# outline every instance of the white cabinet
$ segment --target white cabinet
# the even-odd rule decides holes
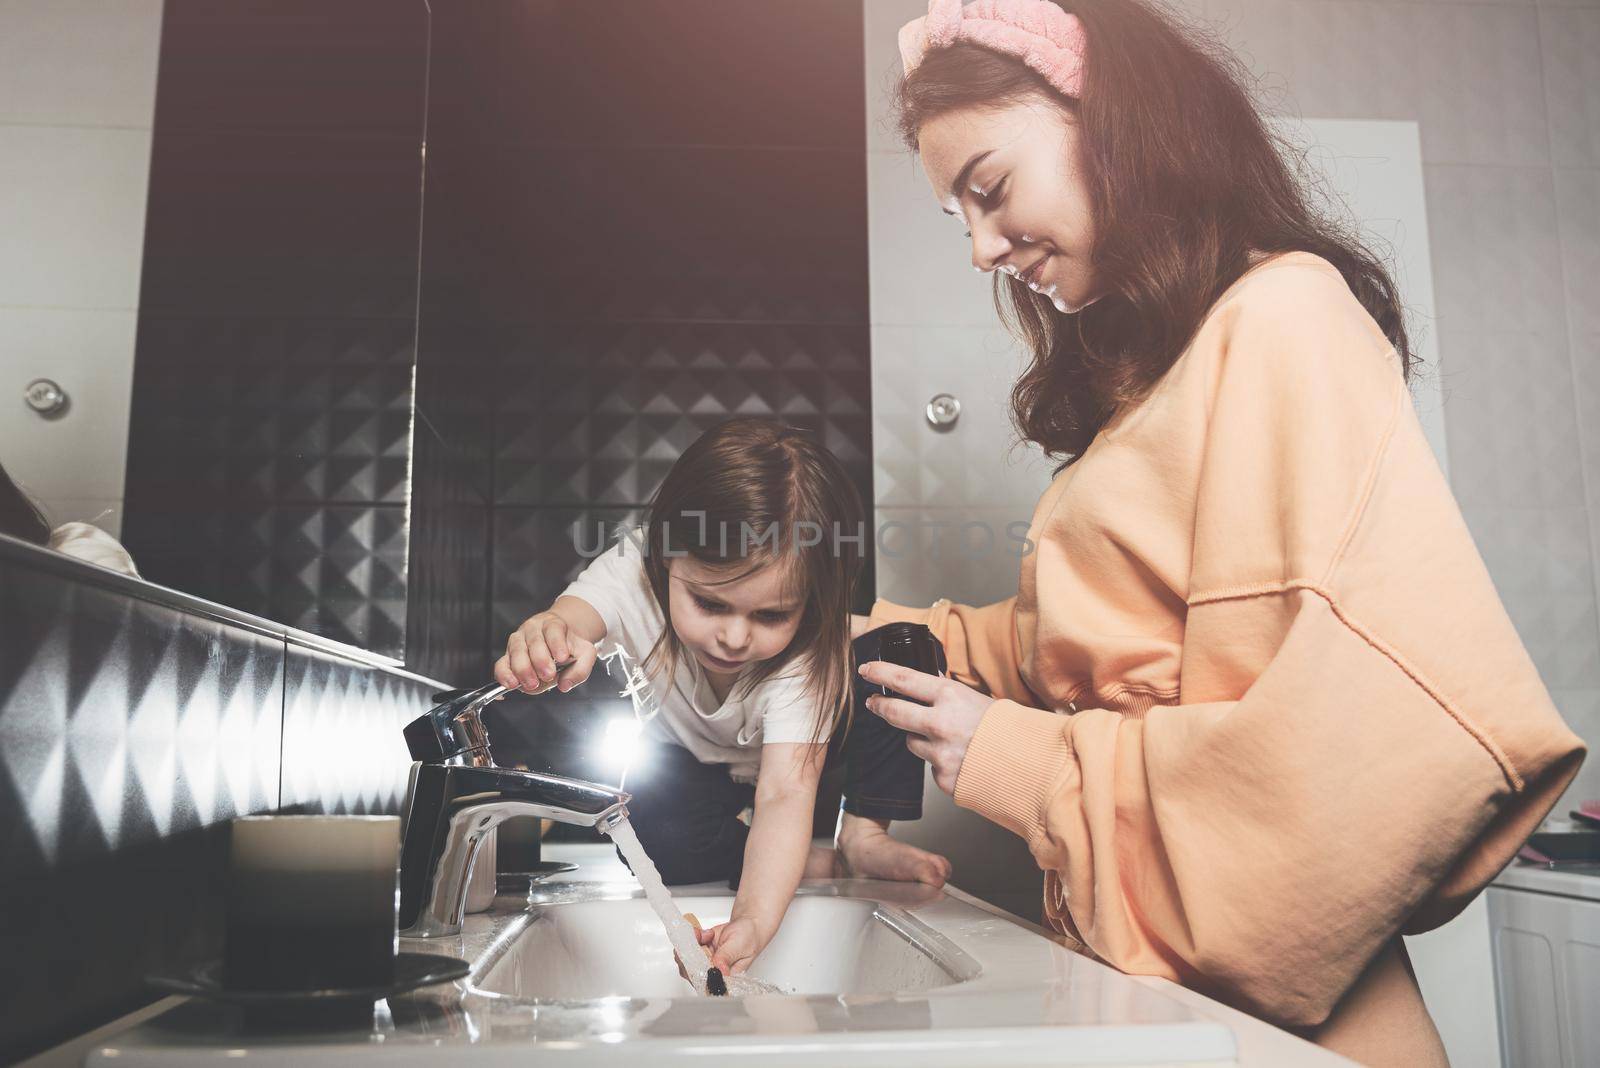
[[[1506,886],[1508,872],[1487,890],[1503,1058],[1506,1068],[1588,1068],[1600,1065],[1600,901],[1536,888],[1536,876],[1555,873],[1518,872],[1517,886]],[[1576,890],[1600,896],[1600,877],[1591,877],[1589,888],[1569,881],[1583,878],[1569,875],[1561,890]]]

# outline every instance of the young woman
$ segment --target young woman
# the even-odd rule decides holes
[[[1023,836],[1046,872],[1047,920],[1082,949],[1126,971],[1181,981],[1368,1064],[1445,1064],[1399,936],[1446,922],[1506,863],[1576,773],[1584,748],[1561,721],[1498,599],[1413,412],[1405,382],[1413,363],[1394,284],[1376,257],[1313,212],[1250,101],[1233,59],[1136,0],[932,0],[928,15],[902,29],[901,125],[943,208],[969,229],[974,267],[996,274],[996,302],[1034,354],[1012,397],[1020,433],[1063,462],[1034,516],[1018,596],[995,605],[914,610],[879,602],[872,620],[924,620],[945,641],[954,678],[943,680],[876,663],[861,673],[926,704],[873,698],[873,711],[905,730],[955,800]]]
[[[740,417],[710,430],[683,452],[653,497],[645,525],[599,555],[553,604],[514,631],[494,672],[501,685],[535,691],[555,681],[564,692],[588,678],[601,640],[617,641],[640,661],[662,703],[650,725],[656,746],[629,774],[630,822],[667,884],[725,881],[738,887],[729,922],[701,935],[724,972],[742,973],[774,936],[801,878],[852,874],[941,885],[949,873],[948,860],[888,837],[889,821],[920,815],[922,764],[882,723],[855,724],[843,743],[850,751],[837,849],[812,847],[813,813],[830,736],[851,726],[845,714],[851,700],[850,601],[860,563],[861,507],[855,488],[837,459],[809,435],[771,420]]]

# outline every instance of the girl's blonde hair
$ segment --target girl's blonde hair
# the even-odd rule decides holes
[[[774,564],[786,568],[788,594],[803,602],[801,622],[791,642],[780,654],[756,666],[740,683],[745,693],[809,655],[812,667],[806,690],[822,709],[813,742],[824,742],[842,725],[847,727],[852,693],[849,619],[852,595],[861,567],[866,534],[860,497],[838,459],[808,432],[771,419],[741,416],[718,425],[698,438],[675,463],[648,504],[643,555],[649,584],[668,625],[644,659],[644,669],[651,675],[675,680],[677,663],[686,653],[670,623],[669,568],[671,557],[686,556],[727,575],[720,581],[731,583]]]

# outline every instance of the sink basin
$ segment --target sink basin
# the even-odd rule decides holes
[[[1216,1016],[1067,949],[1038,929],[958,891],[865,880],[816,880],[803,884],[778,935],[751,972],[784,993],[718,998],[697,997],[678,974],[664,934],[633,879],[607,848],[582,855],[580,870],[516,894],[502,893],[489,913],[469,916],[459,937],[401,940],[402,949],[457,955],[471,962],[468,978],[376,1004],[370,1025],[334,1030],[255,1029],[225,1008],[197,1002],[185,1003],[110,1039],[88,1057],[95,1065],[251,1064],[273,1068],[374,1065],[578,1066],[623,1068],[754,1064],[769,1068],[850,1064],[887,1068],[968,1068],[972,1065],[1228,1065],[1240,1063],[1234,1032]],[[677,887],[673,902],[708,925],[726,920],[734,898],[726,887]],[[1297,1055],[1253,1062],[1281,1066],[1337,1062],[1293,1037],[1275,1032]]]
[[[867,899],[803,894],[791,904],[779,933],[748,973],[794,995],[908,994],[936,989],[976,978],[982,969],[972,957],[902,909]],[[474,985],[482,992],[529,1000],[576,1000],[614,997],[637,998],[689,996],[690,992],[678,970],[658,919],[641,896],[627,899],[576,902],[535,907]],[[675,904],[709,926],[727,921],[731,897],[676,897]]]

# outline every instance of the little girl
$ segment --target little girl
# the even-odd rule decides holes
[[[897,736],[885,737],[871,715],[846,736],[845,804],[836,850],[811,846],[814,807],[831,735],[848,727],[852,686],[850,597],[860,566],[864,531],[859,497],[836,458],[807,434],[770,420],[740,417],[706,432],[675,463],[648,506],[647,523],[600,554],[547,611],[532,616],[511,636],[494,672],[501,685],[533,691],[555,682],[564,693],[588,678],[596,659],[595,644],[609,638],[640,659],[660,698],[660,713],[648,725],[657,747],[629,773],[630,822],[668,884],[725,881],[738,888],[729,922],[704,933],[714,965],[733,975],[744,971],[774,936],[801,878],[849,874],[943,885],[949,861],[888,837],[889,820],[920,815],[921,765]]]

